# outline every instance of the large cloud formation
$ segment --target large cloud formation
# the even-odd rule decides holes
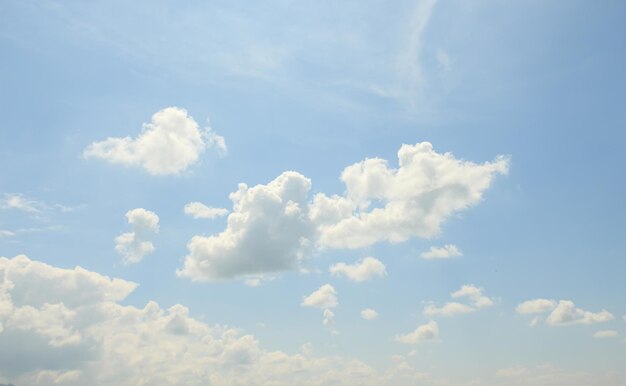
[[[377,158],[364,160],[346,168],[340,176],[346,187],[345,194],[328,196],[320,192],[310,199],[311,180],[296,172],[285,172],[266,185],[261,184],[251,187],[241,183],[238,190],[230,195],[233,205],[225,231],[209,236],[194,236],[188,245],[189,253],[178,275],[197,280],[211,280],[297,269],[316,249],[333,248],[360,248],[384,241],[395,243],[404,241],[412,237],[434,237],[440,230],[441,224],[453,213],[478,204],[496,175],[508,173],[508,160],[500,155],[494,161],[480,164],[457,159],[450,153],[436,153],[428,141],[414,145],[403,145],[398,152],[399,168],[391,168],[385,160]]]
[[[201,130],[195,120],[183,109],[176,107],[167,107],[155,113],[152,117],[152,122],[143,125],[143,130],[136,138],[126,137],[110,137],[103,141],[93,143],[85,149],[84,154],[85,158],[100,158],[115,164],[121,164],[127,166],[140,166],[153,175],[179,174],[198,161],[201,154],[208,148],[215,148],[220,152],[226,152],[226,147],[224,138],[216,134],[209,128]]]
[[[80,268],[64,269],[31,260],[24,255],[10,259],[0,257],[0,383],[36,386],[58,385],[63,386],[95,385],[102,386],[126,386],[149,385],[153,386],[256,385],[380,385],[385,384],[412,385],[416,377],[427,377],[410,368],[394,366],[382,374],[360,361],[336,357],[314,357],[308,350],[291,355],[278,351],[263,350],[254,336],[241,334],[238,330],[219,326],[210,326],[193,318],[186,307],[177,304],[165,310],[152,300],[141,308],[119,304],[138,286],[132,282],[111,278]]]

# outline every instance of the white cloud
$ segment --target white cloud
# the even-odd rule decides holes
[[[423,311],[424,315],[431,317],[438,316],[454,316],[473,312],[481,308],[488,307],[494,305],[493,300],[482,294],[484,290],[473,285],[463,285],[460,289],[450,294],[453,299],[466,298],[470,304],[455,302],[447,302],[443,307],[437,307],[433,304],[429,304],[425,306]]]
[[[398,152],[399,168],[390,168],[387,161],[379,158],[368,159],[345,168],[340,178],[346,185],[346,198],[336,196],[317,201],[335,208],[333,221],[319,224],[321,246],[336,248],[362,248],[381,241],[397,243],[413,237],[432,237],[439,233],[441,224],[453,213],[470,207],[479,203],[496,174],[505,174],[508,170],[508,159],[499,156],[495,161],[480,164],[456,159],[451,153],[436,153],[430,143],[425,142],[414,145],[403,145]],[[352,201],[357,209],[348,215],[345,199]]]
[[[6,230],[0,230],[0,237],[11,237],[15,236],[15,232],[10,231]]]
[[[417,343],[433,341],[435,342],[439,341],[439,330],[437,322],[431,320],[426,324],[417,327],[414,331],[404,335],[400,335],[396,336],[395,340],[402,343],[409,344],[417,344]]]
[[[480,308],[492,306],[494,304],[493,300],[483,295],[483,289],[477,287],[473,285],[463,285],[460,289],[451,294],[452,298],[468,298],[473,305],[477,308]]]
[[[474,312],[475,308],[472,307],[465,304],[454,302],[449,302],[441,307],[437,307],[431,304],[426,306],[423,311],[424,315],[431,317],[438,316],[452,316]]]
[[[496,377],[507,378],[511,378],[523,376],[529,373],[530,372],[528,368],[524,366],[519,365],[517,366],[499,369],[496,373]]]
[[[346,168],[340,177],[346,185],[346,196],[317,194],[310,200],[311,181],[301,174],[291,171],[285,172],[266,185],[260,184],[252,187],[242,184],[229,196],[234,205],[223,232],[209,236],[194,236],[188,244],[189,253],[177,275],[195,280],[218,280],[250,275],[302,269],[302,264],[317,250],[328,248],[360,248],[384,241],[395,243],[404,241],[411,237],[431,237],[438,233],[440,225],[452,214],[481,202],[483,193],[490,185],[495,175],[508,172],[508,160],[499,156],[495,161],[481,164],[458,160],[450,153],[437,154],[430,143],[425,142],[414,145],[403,145],[398,152],[400,167],[396,169],[389,168],[386,161],[379,159],[369,159]],[[337,265],[344,271],[348,266]]]
[[[153,175],[179,174],[198,161],[202,153],[208,148],[214,148],[221,152],[226,152],[224,138],[212,132],[210,128],[201,131],[195,120],[183,109],[175,107],[167,107],[155,113],[152,117],[152,122],[143,125],[142,131],[136,138],[126,137],[110,137],[103,141],[92,143],[84,152],[85,158],[100,158],[115,164],[120,164],[128,166],[140,166]]]
[[[127,212],[126,215],[128,222],[132,227],[132,232],[124,233],[115,238],[115,250],[124,257],[124,264],[130,264],[137,263],[141,261],[145,255],[152,253],[155,249],[153,244],[152,239],[159,230],[159,218],[155,213],[141,208],[137,208]]]
[[[379,314],[378,313],[378,312],[373,309],[369,308],[365,309],[360,312],[361,317],[366,320],[372,320],[377,318]]]
[[[310,351],[290,355],[282,352],[263,349],[254,336],[241,334],[237,329],[220,326],[210,326],[192,317],[186,307],[177,305],[164,309],[152,300],[140,308],[118,304],[136,288],[136,284],[120,279],[112,279],[81,268],[65,269],[30,260],[24,255],[12,259],[0,258],[0,378],[0,382],[34,386],[77,386],[89,384],[101,386],[168,385],[299,385],[310,386],[324,384],[345,385],[360,384],[370,386],[389,384],[408,386],[419,373],[407,370],[402,377],[389,378],[395,367],[381,373],[361,361],[340,357],[314,357]]]
[[[4,199],[0,200],[0,209],[12,209],[21,211],[29,213],[37,213],[44,209],[47,206],[42,202],[26,198],[20,194],[5,194]]]
[[[556,307],[557,303],[556,301],[548,299],[535,299],[533,300],[529,300],[519,304],[516,309],[516,312],[520,314],[530,314],[547,312],[551,311]]]
[[[301,305],[303,306],[312,307],[322,308],[324,309],[333,308],[338,306],[337,293],[334,287],[329,284],[325,284],[315,291],[309,295],[303,298]]]
[[[220,208],[209,207],[199,202],[192,202],[185,205],[184,209],[184,213],[196,219],[200,218],[205,219],[211,219],[224,216],[229,213],[228,209]]]
[[[334,312],[330,309],[328,309],[328,308],[324,310],[323,315],[324,318],[323,323],[325,326],[330,327],[334,322],[334,316],[335,316]]]
[[[238,191],[231,193],[230,198],[233,202],[233,211],[228,217],[226,230],[216,235],[210,236],[194,236],[188,244],[189,254],[185,259],[184,267],[177,271],[177,275],[195,280],[213,280],[255,274],[270,273],[297,269],[301,261],[309,256],[313,248],[314,228],[308,217],[307,195],[311,186],[310,180],[295,172],[285,172],[267,185],[258,185],[250,188],[245,184],[240,184]]]
[[[553,326],[557,326],[579,324],[591,324],[607,322],[614,319],[614,316],[609,312],[605,310],[595,313],[576,308],[574,302],[567,300],[561,300],[557,306],[546,319],[547,324]]]
[[[462,252],[461,252],[456,245],[451,244],[447,244],[442,247],[438,247],[432,246],[429,251],[422,253],[421,257],[425,259],[437,259],[455,257],[463,256]]]
[[[386,269],[384,264],[378,259],[371,257],[367,257],[362,259],[351,265],[340,263],[332,265],[329,270],[332,276],[344,276],[353,281],[359,282],[366,281],[376,276],[386,276]]]
[[[615,338],[619,337],[619,333],[617,331],[613,330],[600,330],[593,334],[594,338]]]

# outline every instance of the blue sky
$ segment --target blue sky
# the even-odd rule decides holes
[[[0,384],[180,385],[295,384],[396,385],[626,385],[626,320],[624,238],[626,207],[625,143],[626,57],[621,44],[626,6],[620,2],[475,1],[317,2],[269,1],[252,5],[241,2],[103,1],[99,2],[7,1],[0,2],[0,257]],[[398,152],[407,160],[400,168]]]

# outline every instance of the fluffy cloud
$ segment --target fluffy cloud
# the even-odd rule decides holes
[[[435,342],[439,341],[439,330],[437,322],[431,320],[426,324],[417,327],[414,331],[404,335],[400,335],[396,336],[395,340],[401,343],[410,344],[416,344],[424,342],[434,341]]]
[[[301,305],[304,306],[310,307],[325,308],[323,309],[333,308],[338,306],[337,293],[334,287],[329,284],[325,284],[315,291],[309,295],[303,298]]]
[[[365,309],[360,312],[361,317],[366,320],[372,320],[377,318],[379,314],[378,313],[378,312],[373,309],[369,308]]]
[[[386,269],[384,264],[378,259],[371,257],[366,257],[351,265],[343,263],[339,263],[331,266],[329,270],[333,276],[344,276],[353,281],[360,282],[368,280],[376,276],[386,276]]]
[[[517,306],[516,312],[520,314],[530,314],[547,312],[552,310],[556,307],[557,303],[556,301],[547,299],[536,299],[532,300],[526,301]]]
[[[140,166],[153,175],[178,174],[197,162],[201,154],[208,148],[215,148],[221,152],[226,152],[226,147],[224,138],[212,132],[210,128],[201,130],[195,120],[183,109],[175,107],[169,107],[156,112],[152,117],[152,122],[144,125],[141,133],[135,138],[128,137],[118,138],[110,137],[103,141],[92,143],[84,152],[85,158],[100,158],[115,164],[120,164],[128,166]]]
[[[483,294],[483,289],[472,285],[463,285],[460,289],[450,294],[453,299],[466,298],[469,304],[454,302],[449,302],[440,307],[430,304],[423,309],[424,315],[431,317],[438,316],[453,316],[473,312],[478,309],[488,307],[494,304],[493,300]]]
[[[159,230],[159,218],[155,213],[141,208],[137,208],[127,212],[126,215],[128,222],[132,227],[132,232],[124,233],[115,238],[115,250],[124,257],[124,264],[130,264],[137,263],[141,261],[145,255],[152,253],[155,249],[152,240],[154,236]]]
[[[539,299],[529,300],[521,303],[517,306],[516,311],[521,314],[527,314],[546,313],[550,312],[546,319],[546,323],[551,326],[559,326],[579,324],[592,324],[606,322],[614,319],[614,316],[609,312],[605,310],[595,313],[577,308],[573,302],[568,300],[561,300],[557,303],[555,300],[543,299]],[[538,324],[541,318],[536,316],[531,323],[531,326]]]
[[[454,257],[458,257],[463,255],[456,245],[448,244],[442,247],[438,247],[432,246],[429,251],[422,253],[421,257],[425,259],[438,259]]]
[[[285,172],[266,185],[260,184],[252,187],[242,184],[230,196],[233,206],[224,231],[210,236],[194,236],[188,244],[189,253],[178,275],[196,280],[214,280],[299,269],[315,250],[330,248],[362,248],[381,241],[402,242],[411,237],[431,237],[438,233],[440,226],[451,214],[479,203],[495,176],[507,172],[508,160],[499,156],[495,161],[478,164],[456,159],[451,153],[436,153],[429,142],[403,146],[398,151],[399,169],[390,168],[384,159],[368,159],[346,168],[340,176],[347,188],[344,196],[318,193],[310,200],[311,180],[296,172]],[[337,265],[338,272],[347,272],[350,266]]]
[[[103,386],[168,385],[189,386],[212,385],[216,386],[255,385],[319,385],[323,384],[376,386],[381,384],[412,385],[416,377],[427,377],[409,368],[393,367],[382,373],[360,361],[338,357],[314,357],[310,351],[291,355],[278,351],[269,351],[262,348],[254,336],[241,334],[238,330],[219,326],[210,326],[193,318],[186,307],[177,305],[164,309],[152,300],[140,308],[118,304],[136,288],[136,284],[123,280],[110,278],[80,268],[64,269],[33,261],[23,255],[10,259],[0,257],[0,383],[37,386],[76,386],[88,384]]]
[[[302,260],[309,256],[313,246],[314,228],[308,217],[307,195],[311,186],[310,180],[295,172],[285,172],[268,184],[249,187],[245,184],[240,184],[238,191],[231,193],[230,198],[233,202],[233,211],[228,217],[226,230],[216,235],[210,236],[194,236],[188,244],[189,253],[185,260],[184,267],[177,272],[179,276],[188,277],[194,280],[212,280],[247,275],[269,273],[296,269]]]
[[[591,324],[607,322],[614,319],[614,316],[609,312],[605,310],[595,313],[577,308],[573,302],[568,300],[561,300],[557,306],[546,319],[547,324],[554,326],[581,324]]]
[[[452,213],[468,208],[480,202],[496,174],[505,174],[508,170],[508,159],[499,156],[495,161],[480,164],[456,159],[451,153],[436,153],[430,143],[425,142],[414,145],[403,145],[398,152],[399,168],[391,168],[386,160],[377,158],[367,159],[346,168],[340,176],[346,187],[346,197],[326,197],[325,205],[332,208],[331,213],[336,221],[320,224],[320,245],[336,248],[362,248],[383,240],[394,243],[405,241],[411,237],[432,237],[438,233],[441,225]],[[346,199],[354,203],[355,210],[348,214]]]
[[[228,209],[220,208],[209,207],[199,202],[192,202],[185,205],[184,209],[184,213],[196,219],[200,218],[207,219],[211,219],[224,216],[229,213]]]
[[[593,336],[596,338],[615,338],[619,337],[619,333],[617,331],[611,330],[600,330],[600,331],[595,332]]]

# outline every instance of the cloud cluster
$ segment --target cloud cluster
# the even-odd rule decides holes
[[[233,206],[224,232],[209,236],[194,236],[188,244],[189,253],[178,275],[197,280],[213,280],[298,269],[316,250],[328,248],[360,248],[384,241],[395,243],[404,241],[412,237],[432,237],[438,233],[441,225],[451,214],[478,204],[496,175],[507,173],[509,161],[504,157],[480,164],[457,159],[450,153],[436,153],[428,141],[414,145],[403,145],[398,152],[399,168],[391,168],[385,160],[377,158],[364,160],[346,168],[340,176],[346,187],[345,194],[328,196],[320,192],[310,199],[311,181],[295,171],[285,172],[269,183],[250,187],[240,183],[238,190],[230,195]],[[336,273],[357,272],[349,265],[336,265]],[[353,273],[353,278],[363,276]]]
[[[359,361],[340,357],[316,357],[307,352],[291,354],[263,349],[254,336],[241,334],[237,329],[218,326],[210,326],[192,317],[186,307],[177,305],[164,309],[152,300],[140,308],[119,304],[138,286],[132,282],[110,278],[81,268],[65,269],[30,260],[24,255],[12,259],[0,258],[0,377],[0,383],[36,386],[76,386],[88,384],[103,386],[124,386],[147,385],[161,386],[240,385],[318,385],[322,384],[349,385],[358,384],[372,386],[384,384],[410,385],[418,374],[415,370],[393,367],[382,373]]]
[[[432,246],[429,251],[423,252],[420,256],[425,259],[443,259],[452,257],[456,257],[463,256],[462,252],[458,248],[456,245],[451,244],[447,244],[441,247]]]
[[[595,313],[577,308],[573,302],[569,300],[561,300],[557,302],[553,300],[545,299],[535,299],[522,302],[517,306],[516,311],[521,314],[536,314],[549,313],[546,319],[546,323],[551,326],[562,326],[580,324],[591,324],[607,322],[613,320],[614,316],[609,312],[605,310]],[[540,317],[536,317],[531,324],[535,325],[540,321]]]
[[[125,264],[132,264],[140,262],[144,256],[153,252],[155,248],[152,242],[153,237],[159,230],[159,217],[153,212],[141,208],[137,208],[127,212],[126,215],[128,222],[132,227],[132,232],[124,233],[115,238],[115,250],[122,255]]]
[[[224,216],[229,213],[228,209],[220,208],[209,207],[199,202],[192,202],[184,205],[184,213],[196,219],[202,218],[203,219],[211,219]]]
[[[332,276],[344,276],[353,281],[360,282],[369,280],[376,276],[384,276],[387,274],[385,265],[378,259],[371,257],[367,257],[350,265],[345,263],[338,263],[333,265],[328,269]]]
[[[195,120],[183,109],[176,107],[167,107],[155,113],[152,117],[151,123],[144,124],[142,131],[136,138],[126,137],[110,137],[103,141],[93,143],[85,149],[83,155],[87,158],[99,158],[115,164],[119,164],[127,166],[140,166],[153,175],[179,174],[198,161],[202,153],[208,148],[214,148],[221,152],[226,152],[226,147],[224,138],[216,134],[209,128],[201,130]]]
[[[489,307],[494,304],[493,300],[483,294],[483,289],[472,285],[463,285],[460,289],[452,293],[451,296],[454,299],[467,299],[466,303],[454,302],[448,302],[443,305],[444,306],[438,307],[432,304],[425,306],[423,311],[424,315],[431,317],[440,316],[452,316],[469,313],[473,312],[481,308]]]
[[[439,341],[439,328],[437,322],[431,320],[427,323],[423,325],[419,326],[413,331],[409,333],[402,335],[396,336],[395,340],[401,343],[410,344],[416,344],[424,342],[435,342]]]

